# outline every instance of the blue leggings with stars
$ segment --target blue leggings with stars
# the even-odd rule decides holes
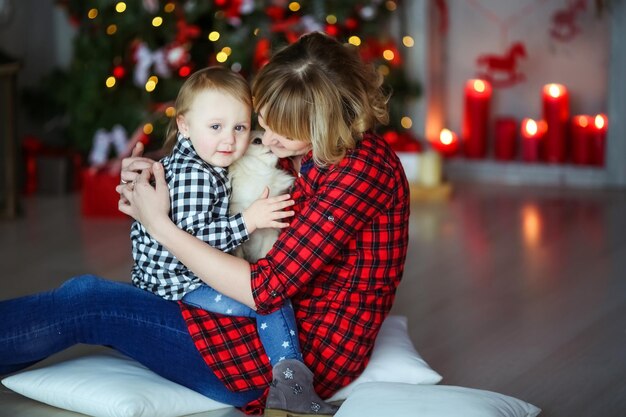
[[[245,305],[220,293],[207,285],[202,286],[185,295],[182,300],[186,304],[212,312],[230,316],[247,317],[255,319],[261,342],[272,366],[285,359],[294,359],[302,361],[302,356],[298,340],[297,327],[294,312],[290,301],[286,300],[285,304],[278,310],[266,315],[262,315]]]

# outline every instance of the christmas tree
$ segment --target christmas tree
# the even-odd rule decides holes
[[[169,119],[175,115],[172,105],[179,88],[189,74],[202,67],[221,64],[241,73],[250,80],[276,49],[294,41],[302,34],[312,31],[323,31],[357,47],[365,60],[372,63],[385,78],[385,84],[393,92],[390,104],[391,122],[386,129],[395,133],[408,130],[407,118],[403,120],[407,100],[419,95],[419,86],[409,82],[404,73],[402,57],[404,48],[412,46],[412,38],[404,36],[400,43],[390,35],[390,20],[402,5],[395,1],[335,1],[313,0],[309,1],[199,0],[161,1],[66,0],[61,2],[77,31],[72,62],[69,68],[56,71],[45,78],[38,89],[27,93],[32,111],[45,120],[64,115],[64,135],[72,146],[85,153],[92,148],[95,134],[123,127],[129,136],[133,131],[155,147],[160,146]]]

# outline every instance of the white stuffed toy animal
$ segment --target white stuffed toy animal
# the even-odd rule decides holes
[[[292,175],[277,167],[278,157],[270,151],[269,147],[264,146],[261,140],[262,132],[254,131],[251,136],[251,141],[246,153],[229,167],[229,177],[232,189],[229,208],[230,215],[240,213],[260,197],[266,186],[270,188],[270,197],[286,193],[293,183],[295,179]],[[255,262],[264,256],[271,248],[278,237],[281,229],[265,228],[258,229],[250,235],[250,239],[235,249],[234,254],[251,262]]]

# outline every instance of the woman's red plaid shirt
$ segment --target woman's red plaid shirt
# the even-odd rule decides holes
[[[367,364],[377,333],[395,298],[395,292],[402,276],[408,246],[409,188],[399,159],[384,140],[372,134],[366,134],[356,149],[350,151],[340,163],[325,168],[314,165],[310,154],[303,158],[301,171],[292,191],[296,215],[266,257],[251,265],[251,286],[259,313],[271,312],[282,304],[284,299],[291,298],[299,327],[299,336],[305,362],[315,374],[315,388],[322,397],[327,397],[359,376]],[[233,391],[266,388],[272,379],[271,367],[260,342],[253,319],[221,316],[181,304],[183,315],[197,347],[215,374]],[[258,412],[263,399],[244,410],[250,413]]]

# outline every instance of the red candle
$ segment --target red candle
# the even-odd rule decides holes
[[[522,139],[521,143],[522,147],[522,159],[527,162],[536,162],[541,160],[542,150],[546,128],[544,121],[536,121],[532,119],[526,118],[522,120],[521,129],[521,135]]]
[[[566,150],[567,124],[569,117],[569,97],[566,87],[560,84],[548,84],[543,87],[543,118],[547,125],[547,130],[545,136],[545,158],[548,162],[555,163],[561,163],[565,161],[566,157]]]
[[[598,166],[603,166],[605,163],[605,150],[606,134],[608,127],[608,119],[606,115],[602,114],[596,115],[590,128],[590,164]]]
[[[438,139],[431,141],[431,144],[433,148],[444,156],[449,157],[455,155],[458,150],[459,145],[459,141],[457,135],[453,132],[447,129],[442,129]]]
[[[591,138],[590,133],[592,118],[587,115],[577,115],[572,118],[571,127],[572,149],[572,163],[579,165],[585,165],[590,163]]]
[[[465,87],[465,101],[462,132],[464,155],[469,158],[485,158],[487,151],[487,143],[489,114],[489,110],[492,92],[492,87],[488,81],[477,79],[467,80]]]
[[[515,154],[517,135],[517,123],[515,119],[510,117],[497,118],[495,124],[495,147],[494,151],[495,155],[495,159],[503,161],[511,160],[515,158]]]

